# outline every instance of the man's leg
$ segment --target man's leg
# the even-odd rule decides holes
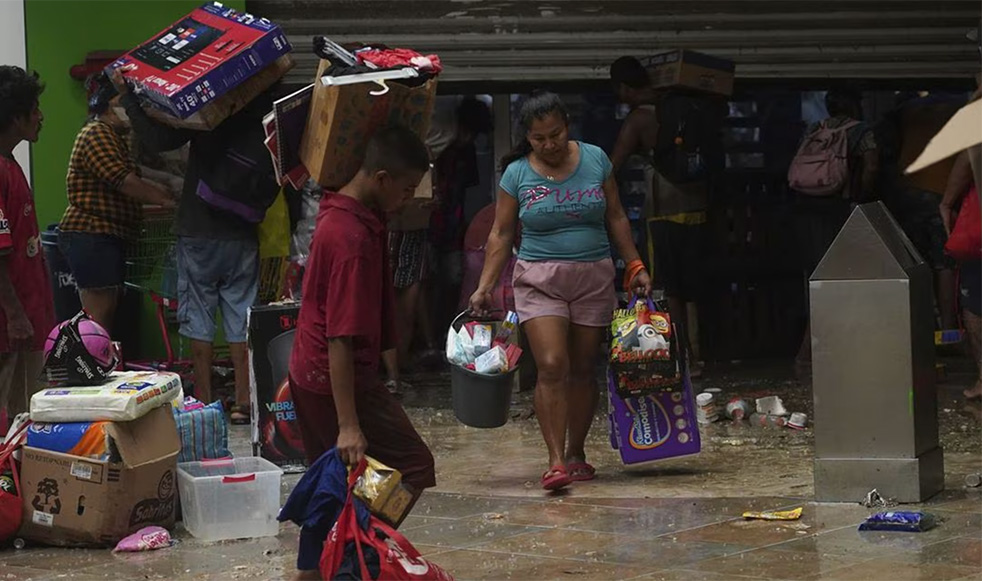
[[[209,341],[205,341],[194,339],[190,339],[192,366],[193,364],[195,396],[201,401],[207,404],[213,401],[212,379],[213,353],[213,343]]]
[[[196,397],[206,403],[211,403],[213,395],[211,381],[213,358],[213,343],[219,297],[217,267],[225,268],[218,250],[219,242],[196,238],[178,237],[177,245],[178,295],[178,320],[180,324],[179,333],[190,340]]]
[[[116,310],[118,305],[119,287],[113,286],[112,287],[80,289],[79,292],[80,301],[83,309],[95,322],[111,333]]]
[[[230,347],[235,379],[235,407],[231,418],[233,423],[240,424],[248,423],[250,419],[250,374],[247,345],[247,331],[248,311],[255,303],[258,292],[259,260],[257,243],[250,241],[230,241],[223,244],[223,253],[229,261],[230,270],[219,290],[225,335]]]

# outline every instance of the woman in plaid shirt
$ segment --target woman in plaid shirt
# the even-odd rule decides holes
[[[117,304],[119,291],[124,281],[125,245],[139,234],[142,204],[174,208],[175,196],[163,186],[140,177],[123,134],[126,126],[111,103],[117,94],[114,87],[102,74],[96,82],[97,87],[89,103],[89,120],[77,135],[70,159],[66,182],[69,205],[60,224],[59,247],[67,260],[77,284],[83,309],[99,324],[110,331]]]

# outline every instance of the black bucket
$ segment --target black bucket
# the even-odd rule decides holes
[[[451,363],[451,382],[453,407],[456,418],[465,425],[477,428],[497,428],[506,424],[510,415],[511,403],[516,368],[499,375],[489,375],[481,374]],[[453,329],[458,330],[464,323],[464,313],[453,322]]]
[[[47,230],[41,232],[41,243],[50,278],[53,296],[56,321],[64,321],[70,319],[82,309],[74,277],[68,264],[58,245],[59,232],[56,225],[50,225]]]

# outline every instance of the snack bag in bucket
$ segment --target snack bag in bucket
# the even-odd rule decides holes
[[[610,355],[610,364],[616,379],[616,392],[622,397],[638,396],[658,391],[668,391],[680,387],[681,379],[676,333],[668,313],[657,310],[653,301],[634,301],[625,309],[615,310],[611,326],[612,335]]]

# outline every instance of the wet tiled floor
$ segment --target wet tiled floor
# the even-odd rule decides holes
[[[435,452],[440,485],[423,496],[401,529],[423,554],[461,579],[643,579],[672,581],[773,579],[982,580],[982,489],[963,488],[964,475],[982,467],[978,420],[961,409],[955,389],[942,393],[942,409],[954,410],[951,418],[943,418],[947,490],[923,506],[943,520],[936,529],[921,534],[858,532],[857,526],[871,511],[857,504],[823,504],[812,502],[812,441],[810,432],[752,430],[719,423],[704,431],[703,453],[641,468],[625,468],[607,443],[606,426],[598,419],[587,450],[600,472],[596,482],[577,485],[564,495],[547,495],[537,488],[545,454],[534,420],[515,419],[498,430],[474,430],[457,425],[446,406],[422,407],[421,403],[432,401],[425,385],[405,401],[416,424]],[[0,580],[210,579],[287,579],[294,571],[297,529],[285,524],[276,538],[208,544],[197,541],[178,527],[176,547],[151,553],[116,555],[107,550],[38,548],[0,551]],[[745,521],[739,516],[746,510],[786,509],[799,506],[805,509],[801,520],[786,522]],[[248,454],[248,430],[233,428],[233,452]],[[807,409],[807,394],[787,394],[783,397]],[[802,389],[755,383],[753,390]],[[283,486],[284,497],[299,477],[287,474]],[[520,413],[528,398],[518,397],[515,411]],[[737,392],[751,389],[729,386]]]

